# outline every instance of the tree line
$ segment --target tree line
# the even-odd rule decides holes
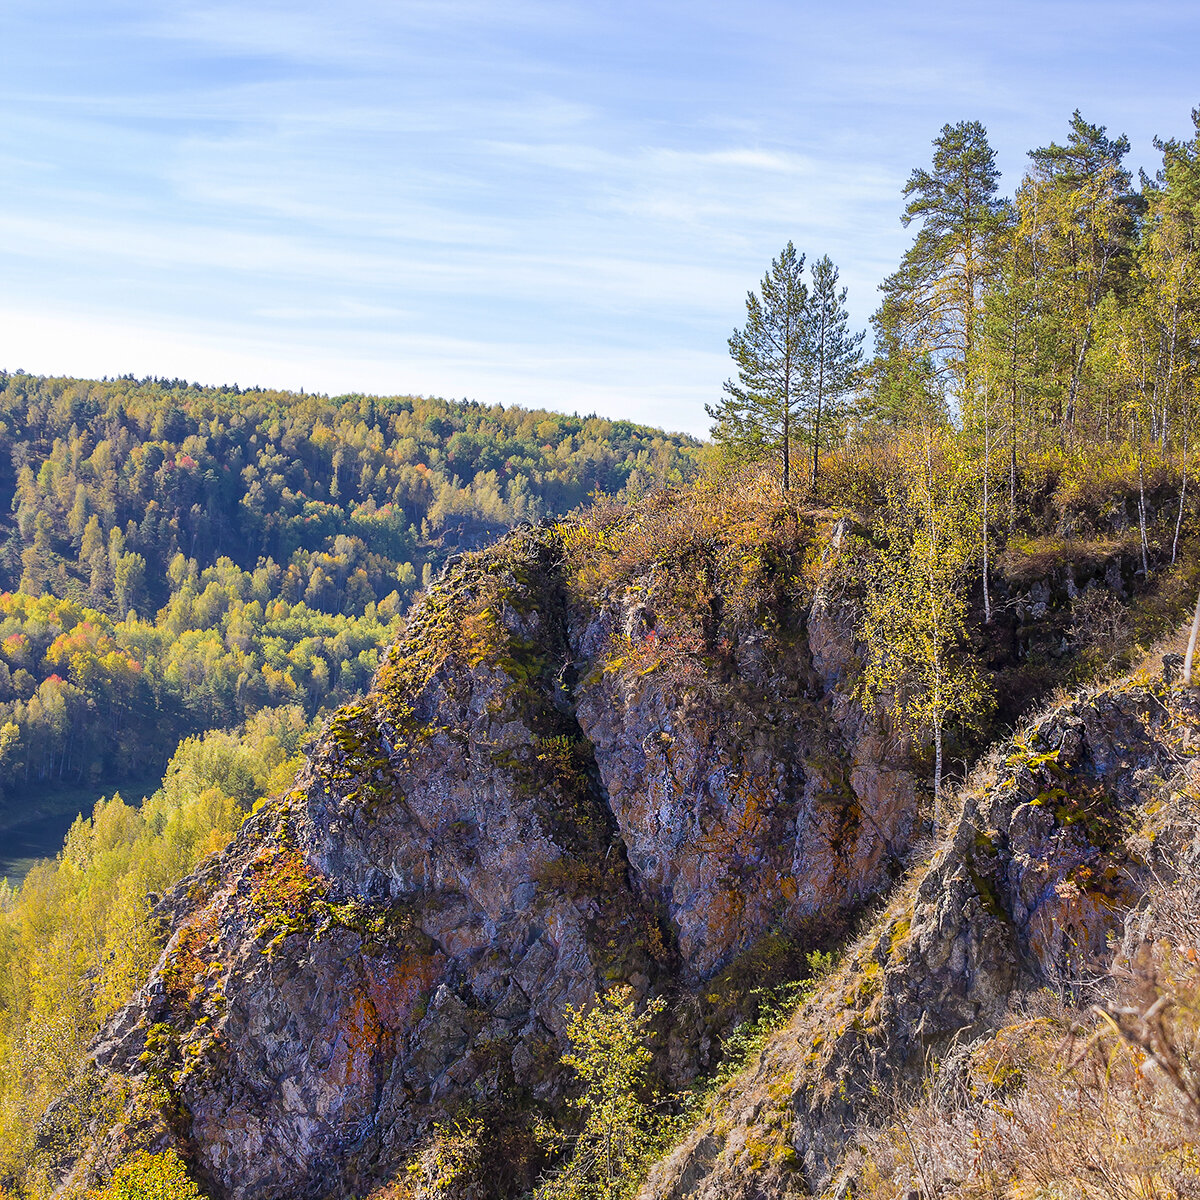
[[[58,858],[37,863],[16,892],[0,880],[0,1195],[47,1196],[59,1183],[38,1159],[38,1124],[48,1103],[73,1083],[95,1108],[119,1106],[120,1100],[100,1092],[84,1058],[89,1044],[106,1021],[144,981],[163,947],[163,930],[149,916],[154,902],[205,856],[224,847],[258,799],[289,788],[302,761],[301,742],[313,731],[301,709],[291,705],[262,710],[235,732],[213,731],[180,743],[158,788],[140,807],[125,803],[119,794],[98,801],[92,814],[73,823]],[[172,1180],[170,1188],[142,1193],[111,1188],[105,1196],[142,1195],[182,1197],[198,1194]]]
[[[1132,523],[1143,583],[1194,537],[1194,513],[1187,503],[1200,407],[1200,113],[1193,109],[1191,139],[1155,139],[1161,166],[1135,181],[1125,162],[1131,143],[1073,113],[1065,138],[1029,152],[1027,167],[1012,197],[1002,195],[995,153],[980,121],[946,124],[934,139],[931,164],[913,170],[903,189],[902,223],[916,232],[897,269],[881,283],[882,301],[873,316],[874,356],[864,364],[832,263],[823,257],[804,280],[805,258],[790,241],[746,303],[746,322],[728,341],[737,372],[710,413],[713,437],[729,459],[773,459],[785,494],[797,486],[803,499],[859,512],[869,524],[855,556],[866,702],[887,702],[901,726],[933,743],[935,800],[941,789],[944,729],[949,721],[977,721],[993,702],[970,651],[969,595],[977,589],[986,626],[993,622],[992,574],[997,557],[1019,543],[1032,506],[1049,507],[1042,486],[1088,494],[1110,506],[1112,532],[1123,537]],[[820,454],[836,445],[848,455],[886,451],[889,462],[869,496],[846,491],[846,471],[821,479]],[[811,469],[798,481],[792,463],[800,446],[810,451]],[[1067,524],[1059,530],[1065,544],[1090,532]],[[1171,478],[1176,500],[1163,503],[1165,478]]]
[[[162,765],[181,737],[206,729],[236,725],[261,708],[296,703],[309,715],[345,702],[364,689],[411,598],[454,549],[488,540],[516,522],[564,513],[595,491],[641,490],[694,475],[696,441],[623,421],[414,397],[313,396],[127,378],[96,382],[0,373],[0,507],[11,511],[0,541],[0,797],[50,783],[115,781]]]
[[[348,701],[366,688],[383,650],[398,633],[401,619],[395,603],[369,604],[361,616],[325,613],[272,595],[266,571],[244,572],[225,559],[200,572],[192,559],[180,566],[181,584],[154,619],[113,621],[106,613],[49,595],[0,594],[0,798],[51,783],[92,784],[140,775],[160,767],[182,737],[199,730],[233,726],[264,708],[291,703],[310,715]]]
[[[729,340],[738,375],[725,384],[725,397],[710,409],[714,439],[735,457],[774,455],[786,487],[795,479],[790,464],[799,443],[813,450],[809,483],[816,487],[821,447],[901,425],[944,426],[972,433],[1000,456],[1012,482],[1021,448],[1102,442],[1185,449],[1194,438],[1200,385],[1200,107],[1191,139],[1155,139],[1162,164],[1136,181],[1124,163],[1131,143],[1074,112],[1065,139],[1028,152],[1028,166],[1012,196],[1001,195],[995,153],[980,121],[946,124],[934,140],[931,166],[914,169],[904,187],[903,224],[917,230],[897,269],[881,283],[882,301],[872,317],[874,356],[864,364],[858,356],[863,333],[849,333],[844,292],[827,257],[814,264],[808,285],[803,280],[804,258],[790,242],[746,304],[746,322]]]
[[[0,506],[16,514],[0,546],[0,587],[35,595],[48,591],[124,618],[131,608],[143,616],[165,603],[172,589],[167,570],[179,553],[205,568],[224,556],[248,571],[263,563],[277,564],[283,593],[327,612],[359,613],[397,590],[402,602],[459,542],[485,540],[511,524],[570,511],[595,491],[639,490],[692,476],[696,440],[628,422],[420,397],[321,396],[189,385],[184,382],[126,378],[97,382],[0,373]]]

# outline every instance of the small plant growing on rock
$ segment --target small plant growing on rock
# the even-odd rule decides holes
[[[169,1149],[154,1155],[146,1151],[139,1151],[117,1169],[105,1187],[87,1192],[87,1200],[203,1200],[203,1195],[189,1175],[183,1162],[174,1150]]]
[[[464,1117],[435,1125],[433,1136],[422,1152],[407,1166],[408,1182],[424,1200],[457,1200],[464,1195],[480,1170],[482,1157],[483,1123],[477,1116]]]

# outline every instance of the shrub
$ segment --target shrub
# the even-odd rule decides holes
[[[116,1169],[106,1187],[88,1192],[88,1200],[203,1200],[203,1195],[189,1175],[183,1162],[174,1150],[169,1149],[161,1153],[153,1154],[142,1150]]]

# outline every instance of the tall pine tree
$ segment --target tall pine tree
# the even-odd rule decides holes
[[[1033,269],[1039,277],[1039,321],[1044,325],[1053,354],[1055,417],[1065,429],[1075,425],[1082,384],[1104,297],[1122,289],[1132,269],[1132,253],[1140,201],[1130,190],[1131,175],[1121,164],[1130,147],[1127,137],[1109,138],[1104,127],[1088,124],[1077,109],[1072,116],[1069,139],[1062,145],[1054,143],[1029,153],[1033,166],[1018,190],[1017,203]]]
[[[849,316],[846,308],[847,288],[838,289],[838,271],[827,255],[813,264],[811,271],[812,282],[805,313],[812,419],[812,483],[815,488],[818,473],[823,415],[829,423],[835,417],[838,403],[852,387],[862,358],[861,345],[865,336],[863,331],[853,334],[848,331]]]
[[[737,366],[738,379],[725,381],[723,399],[715,405],[706,405],[706,412],[714,421],[713,439],[740,458],[774,453],[781,457],[783,490],[789,489],[791,481],[790,450],[795,424],[806,397],[809,364],[806,351],[808,289],[802,278],[806,258],[789,242],[761,282],[761,296],[752,291],[747,294],[745,327],[735,330],[728,341],[730,352]]]
[[[1002,203],[997,195],[998,171],[985,127],[978,120],[944,126],[935,141],[931,169],[915,168],[903,192],[909,199],[901,219],[905,226],[920,220],[920,231],[897,271],[880,286],[885,298],[882,310],[898,339],[914,358],[928,357],[942,376],[947,377],[961,404],[970,405],[982,289],[993,267],[992,244],[1001,227]]]

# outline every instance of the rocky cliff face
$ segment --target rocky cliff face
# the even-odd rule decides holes
[[[1149,681],[1115,686],[1059,705],[996,755],[930,864],[914,872],[840,968],[772,1041],[752,1068],[718,1095],[695,1130],[651,1175],[640,1200],[758,1200],[844,1189],[842,1159],[856,1132],[878,1107],[874,1098],[915,1081],[948,1050],[994,1030],[1018,995],[1046,985],[1069,994],[1103,969],[1113,952],[1111,943],[1148,893],[1170,875],[1173,852],[1190,840],[1171,837],[1173,822],[1195,831],[1195,795],[1200,776],[1200,698],[1191,690]]]
[[[102,1034],[93,1058],[123,1116],[94,1122],[89,1140],[62,1157],[65,1180],[103,1175],[130,1144],[178,1145],[214,1196],[248,1200],[362,1195],[405,1168],[446,1118],[469,1111],[483,1126],[484,1165],[462,1200],[521,1193],[544,1164],[533,1123],[561,1106],[564,1012],[616,981],[673,997],[658,1068],[673,1087],[709,1066],[712,1046],[762,963],[802,955],[902,875],[917,832],[917,791],[906,745],[854,697],[858,670],[849,611],[834,578],[845,523],[777,509],[646,507],[589,525],[518,531],[493,548],[455,560],[412,614],[365,701],[329,721],[291,793],[254,814],[225,853],[206,863],[159,906],[170,937],[150,981]],[[821,1183],[834,1171],[863,1087],[982,1023],[1006,992],[1103,950],[1104,932],[1138,893],[1120,858],[1125,818],[1175,766],[1169,745],[1191,719],[1182,699],[1147,688],[1061,710],[1036,729],[1019,765],[969,807],[954,837],[797,1025],[655,1173],[646,1196],[774,1196]]]
[[[516,1186],[540,1161],[522,1115],[558,1104],[564,1011],[619,978],[642,992],[680,989],[709,978],[764,936],[850,911],[893,878],[914,831],[914,784],[901,747],[852,697],[854,653],[835,604],[724,618],[719,659],[681,653],[653,608],[650,582],[635,577],[587,604],[571,586],[560,533],[526,529],[492,550],[457,561],[417,609],[362,706],[341,712],[326,728],[293,792],[254,816],[225,854],[185,881],[163,905],[171,938],[149,984],[103,1035],[94,1059],[111,1078],[132,1081],[144,1140],[178,1143],[217,1196],[254,1198],[359,1194],[399,1169],[437,1120],[468,1101],[489,1118],[513,1177],[488,1186]],[[137,1124],[132,1114],[76,1165],[76,1178],[108,1161]],[[669,1070],[686,1079],[704,1058],[690,1037],[675,1037]]]

